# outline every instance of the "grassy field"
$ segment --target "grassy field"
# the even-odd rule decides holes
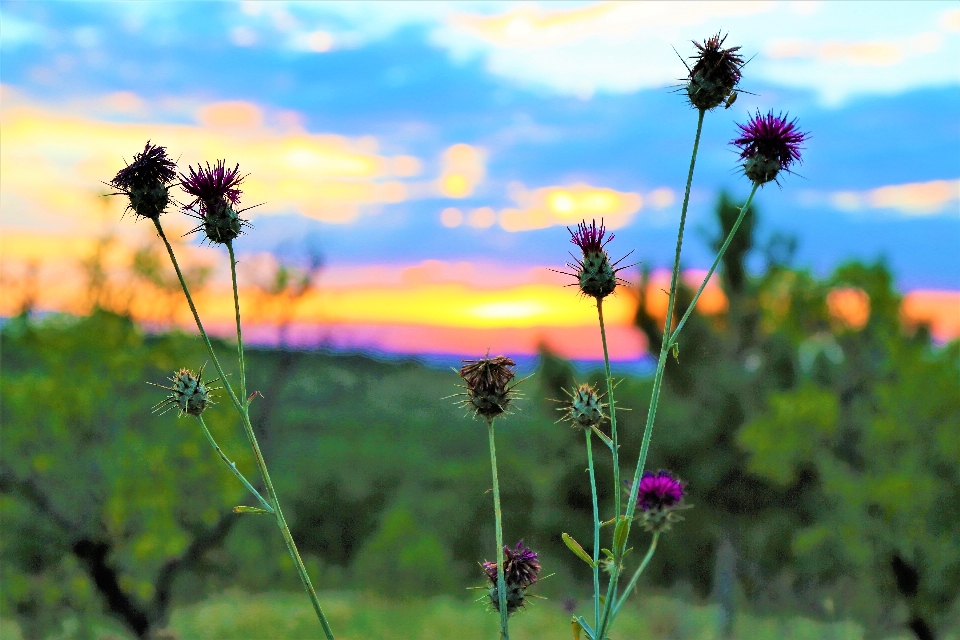
[[[323,593],[321,601],[339,640],[493,640],[497,633],[497,617],[480,603],[444,598],[399,602],[357,593]],[[299,594],[274,593],[257,595],[229,592],[194,605],[176,610],[169,626],[159,637],[168,640],[243,640],[319,638],[320,628],[306,599]],[[717,612],[715,606],[687,604],[667,597],[652,597],[622,612],[615,627],[614,640],[705,640],[717,637],[716,628]],[[861,640],[864,636],[860,626],[849,622],[825,624],[801,617],[760,617],[741,615],[737,620],[735,638],[743,640]],[[571,640],[569,617],[557,602],[535,599],[524,612],[512,619],[511,636],[514,640]],[[115,627],[81,634],[75,622],[68,622],[57,639],[92,637],[101,640],[118,640],[124,637]],[[15,624],[5,619],[0,627],[0,640],[19,640],[21,636]],[[885,640],[908,640],[909,636],[890,636]]]

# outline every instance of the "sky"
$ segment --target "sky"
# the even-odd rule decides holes
[[[907,298],[905,313],[931,320],[940,339],[960,334],[960,48],[960,8],[952,2],[455,2],[183,2],[117,3],[0,1],[0,272],[5,282],[0,313],[12,314],[29,273],[41,282],[37,304],[48,311],[80,308],[81,262],[108,236],[114,238],[107,266],[120,271],[137,249],[157,240],[103,185],[149,140],[166,146],[181,168],[223,158],[247,174],[242,201],[254,227],[237,241],[243,285],[251,304],[252,335],[265,342],[278,338],[261,289],[278,264],[300,264],[322,256],[317,288],[288,309],[292,340],[404,354],[471,354],[490,349],[531,355],[542,341],[565,356],[588,360],[600,357],[594,309],[553,272],[569,258],[568,224],[600,217],[616,235],[611,252],[632,254],[660,278],[672,259],[682,192],[697,116],[676,90],[696,41],[721,33],[749,59],[736,104],[707,114],[694,179],[683,262],[690,283],[709,267],[714,205],[722,189],[741,199],[750,191],[730,143],[739,124],[758,111],[790,114],[810,135],[795,173],[763,188],[756,198],[759,242],[784,234],[797,238],[793,265],[824,275],[846,259],[885,260]],[[188,235],[177,245],[186,263],[211,267],[216,275],[200,297],[211,323],[226,329],[231,315],[223,254]],[[608,305],[616,360],[640,359],[646,345],[630,324],[636,295],[624,289]],[[144,302],[135,311],[144,321],[190,323],[185,308],[170,314]],[[190,229],[190,218],[172,211],[163,222],[178,235]]]

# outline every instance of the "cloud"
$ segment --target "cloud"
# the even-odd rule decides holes
[[[807,192],[802,197],[806,204],[817,204],[825,199],[834,207],[843,211],[859,211],[867,209],[890,209],[907,216],[927,216],[949,211],[957,212],[957,204],[960,199],[960,179],[955,180],[940,180],[892,185],[888,185],[865,191],[838,191],[827,194],[825,198],[815,193]]]
[[[717,32],[730,32],[729,43],[739,45],[748,56],[759,53],[749,66],[746,81],[759,79],[774,85],[802,88],[818,93],[825,103],[838,104],[854,95],[897,92],[919,87],[958,82],[955,66],[946,62],[960,55],[960,44],[955,36],[960,19],[937,3],[886,4],[882,11],[862,11],[863,5],[844,3],[693,2],[677,3],[641,2],[598,2],[580,6],[524,4],[504,5],[497,13],[460,11],[449,16],[444,26],[435,29],[431,38],[457,58],[481,57],[490,72],[513,81],[587,99],[598,92],[625,93],[675,84],[686,72],[673,50],[675,46],[682,56],[692,55],[689,40],[701,40]]]
[[[444,151],[442,158],[442,170],[438,183],[440,193],[450,198],[464,198],[472,194],[475,188],[483,179],[485,175],[485,164],[486,152],[482,149],[463,143],[459,143],[451,146]]]
[[[618,191],[610,188],[592,186],[584,183],[562,186],[550,186],[529,190],[521,183],[515,182],[508,185],[508,194],[518,206],[501,209],[498,216],[500,225],[504,230],[512,232],[540,229],[558,225],[568,226],[586,219],[602,219],[608,229],[617,229],[627,225],[646,202],[658,209],[672,204],[674,199],[673,191],[665,187],[656,189],[648,194],[646,198],[639,193]],[[451,212],[441,213],[441,219],[445,226],[455,226],[456,215]]]
[[[409,198],[407,179],[420,173],[423,163],[412,155],[386,155],[378,152],[378,141],[370,135],[356,138],[304,131],[289,113],[273,113],[256,104],[244,100],[196,105],[195,124],[162,122],[152,110],[163,110],[130,92],[113,93],[66,108],[32,102],[4,87],[2,174],[4,178],[2,195],[5,227],[30,228],[39,225],[80,230],[86,225],[120,213],[123,207],[120,198],[104,199],[97,196],[109,189],[103,185],[148,139],[167,147],[183,169],[189,164],[223,158],[250,174],[243,184],[245,205],[264,203],[246,214],[252,216],[291,212],[334,223],[348,223],[357,218],[364,206],[399,202]],[[483,172],[462,159],[452,163],[472,180],[477,181]],[[119,113],[141,121],[118,122],[106,115]]]

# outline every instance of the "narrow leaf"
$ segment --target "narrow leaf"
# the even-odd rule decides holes
[[[595,636],[594,632],[586,621],[582,616],[578,616],[574,618],[574,619],[580,628],[586,633],[589,640],[594,640]],[[579,633],[576,637],[579,638]]]
[[[617,558],[622,558],[629,531],[630,520],[624,516],[621,516],[615,527],[614,536],[614,553]]]
[[[567,533],[562,533],[562,539],[568,548],[591,567],[595,567],[596,565],[580,544]]]
[[[264,514],[271,513],[266,510],[255,507],[245,506],[237,506],[233,508],[233,513],[245,513],[260,514]]]

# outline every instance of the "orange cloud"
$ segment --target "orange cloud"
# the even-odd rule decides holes
[[[165,145],[183,166],[220,158],[239,163],[242,171],[251,175],[244,181],[244,204],[265,203],[248,213],[253,216],[294,211],[329,222],[347,223],[356,218],[362,205],[399,202],[411,196],[403,179],[419,173],[421,161],[411,155],[387,156],[378,154],[376,139],[305,133],[286,112],[279,129],[264,123],[269,119],[260,106],[249,102],[235,101],[200,105],[196,110],[197,125],[156,122],[114,122],[94,116],[73,113],[24,100],[5,87],[2,125],[3,151],[0,162],[3,178],[2,200],[4,212],[17,210],[22,217],[4,220],[4,229],[36,227],[41,224],[55,230],[95,235],[102,220],[118,215],[123,207],[119,198],[107,199],[96,197],[109,190],[102,182],[110,179],[148,140]],[[133,93],[125,92],[107,95],[91,109],[142,113],[146,103]]]
[[[830,202],[839,210],[853,211],[869,208],[889,208],[898,210],[904,214],[916,216],[935,214],[945,210],[950,204],[960,200],[960,179],[955,180],[942,180],[894,185],[889,185],[866,191],[845,191],[835,192],[830,195]]]
[[[639,193],[621,192],[611,189],[579,183],[568,187],[552,186],[529,191],[521,185],[513,185],[510,193],[520,208],[507,208],[502,210],[499,217],[502,228],[512,232],[544,228],[555,225],[572,225],[584,219],[602,218],[609,229],[624,227],[642,206],[643,200]]]
[[[821,42],[793,38],[775,40],[767,47],[767,54],[772,58],[786,58],[817,59],[824,62],[842,62],[857,66],[869,66],[884,67],[898,64],[908,57],[930,54],[940,50],[944,42],[942,34],[935,32],[924,32],[906,39],[855,42],[839,41],[825,41]]]
[[[450,19],[453,24],[497,46],[528,49],[555,47],[589,38],[629,37],[645,29],[698,24],[716,17],[732,17],[752,15],[769,11],[774,4],[769,2],[712,2],[688,2],[683,4],[630,2],[598,2],[578,7],[547,9],[534,5],[523,4],[515,6],[500,14],[490,15],[456,14]]]
[[[442,159],[442,171],[439,181],[440,192],[444,195],[451,198],[463,198],[471,195],[478,183],[482,181],[485,175],[485,153],[479,148],[463,143],[458,143],[448,148],[444,153]]]

